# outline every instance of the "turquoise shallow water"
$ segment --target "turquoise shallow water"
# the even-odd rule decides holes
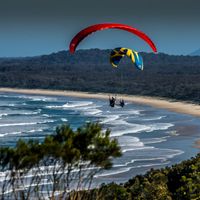
[[[126,106],[123,108],[118,107],[110,108],[107,101],[94,99],[87,99],[53,96],[29,95],[9,93],[0,93],[0,146],[14,146],[19,138],[27,139],[34,138],[41,140],[48,134],[52,134],[57,126],[68,122],[74,130],[78,127],[89,121],[97,121],[102,124],[104,130],[107,128],[111,129],[111,137],[117,137],[122,149],[123,156],[113,161],[114,164],[112,169],[97,175],[96,182],[108,182],[112,181],[121,182],[126,181],[134,175],[143,173],[151,168],[158,168],[173,164],[196,155],[200,150],[193,148],[194,142],[200,135],[200,119],[189,115],[178,114],[173,112],[148,106],[137,105],[132,103],[126,102]]]

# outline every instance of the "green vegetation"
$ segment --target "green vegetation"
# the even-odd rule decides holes
[[[172,56],[164,54],[141,53],[144,61],[144,71],[140,71],[136,69],[128,58],[124,58],[118,68],[114,69],[109,62],[110,54],[110,50],[102,50],[94,49],[92,50],[79,50],[73,55],[66,51],[63,51],[49,55],[28,58],[4,59],[0,59],[0,87],[34,88],[70,90],[92,92],[97,92],[120,93],[138,95],[145,95],[161,97],[187,101],[200,102],[200,56]]]
[[[121,200],[182,200],[200,200],[200,153],[196,157],[191,159],[175,165],[171,167],[167,167],[164,169],[156,170],[152,169],[144,175],[139,175],[131,179],[124,184],[119,185],[112,183],[107,185],[103,185],[98,189],[92,190],[90,193],[90,199],[97,200],[95,199],[108,200],[112,199]]]
[[[72,191],[78,191],[84,188],[88,190],[91,186],[94,175],[102,170],[110,169],[112,166],[112,159],[121,156],[120,148],[116,140],[109,137],[111,131],[107,130],[104,134],[99,124],[88,124],[74,131],[66,125],[57,128],[55,134],[46,137],[44,141],[40,143],[37,141],[30,140],[27,142],[19,140],[15,148],[0,148],[0,171],[4,172],[5,176],[1,175],[0,190],[0,199],[21,199],[26,200],[34,198],[37,199],[45,199],[45,197],[49,197],[49,199],[54,199],[59,194],[59,199],[70,198],[74,199],[78,198],[81,199],[85,195],[84,191],[80,194]]]
[[[68,125],[64,125],[57,128],[55,134],[46,137],[42,143],[31,140],[27,141],[19,140],[15,148],[4,147],[0,148],[0,171],[6,176],[1,175],[0,189],[1,187],[0,199],[4,200],[9,199],[19,199],[26,200],[34,198],[37,199],[58,199],[79,200],[83,199],[94,200],[111,200],[109,199],[123,200],[200,200],[200,154],[193,158],[176,165],[162,169],[152,169],[144,175],[138,175],[127,182],[119,185],[115,183],[103,184],[98,188],[91,189],[91,185],[95,175],[102,170],[110,169],[112,166],[112,159],[121,156],[120,148],[116,140],[109,137],[110,131],[103,133],[100,125],[96,123],[94,124],[87,124],[74,131]]]

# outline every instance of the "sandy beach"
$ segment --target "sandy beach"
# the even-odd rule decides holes
[[[122,98],[126,101],[129,101],[134,103],[147,105],[159,108],[165,109],[179,113],[187,114],[192,115],[198,117],[200,117],[200,105],[189,103],[182,102],[178,101],[170,101],[170,100],[153,97],[142,96],[130,95],[120,95],[120,98]],[[0,92],[19,93],[24,94],[45,95],[68,96],[75,97],[88,98],[107,99],[110,94],[102,93],[92,93],[84,92],[57,90],[36,89],[25,89],[5,88],[0,88]]]

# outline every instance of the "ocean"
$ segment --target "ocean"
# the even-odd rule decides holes
[[[109,170],[104,171],[96,176],[96,183],[110,182],[114,181],[118,183],[124,182],[138,174],[143,174],[148,170],[152,168],[161,168],[166,166],[170,166],[181,161],[196,155],[200,151],[194,147],[194,143],[199,136],[200,130],[200,118],[189,115],[172,112],[162,109],[155,108],[150,106],[135,104],[127,101],[124,108],[119,107],[111,108],[108,104],[108,100],[94,99],[87,99],[71,97],[53,96],[30,95],[10,93],[0,93],[0,147],[11,146],[15,146],[17,140],[21,138],[25,140],[32,139],[38,139],[42,141],[46,135],[55,133],[55,128],[60,125],[67,123],[75,130],[87,122],[98,122],[102,124],[103,130],[111,129],[111,137],[117,138],[121,147],[123,153],[122,157],[113,160],[113,168]]]

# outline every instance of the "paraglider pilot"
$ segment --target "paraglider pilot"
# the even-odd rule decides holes
[[[109,98],[110,106],[113,107],[115,106],[116,98],[112,97],[110,99],[110,95]]]
[[[121,99],[120,102],[120,106],[123,107],[124,107],[125,103],[123,99]]]

